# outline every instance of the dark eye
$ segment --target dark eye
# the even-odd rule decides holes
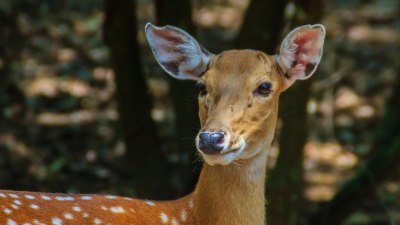
[[[207,92],[205,84],[201,82],[198,82],[197,84],[196,82],[196,86],[199,92],[199,95],[202,96],[206,94],[207,94]]]
[[[260,84],[254,92],[254,95],[260,95],[264,97],[265,97],[269,96],[272,91],[272,84],[268,82],[263,82],[265,83]]]

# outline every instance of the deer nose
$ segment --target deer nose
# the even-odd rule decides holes
[[[225,137],[225,133],[221,131],[217,132],[204,132],[204,131],[199,134],[198,145],[198,149],[202,152],[206,154],[217,154],[221,152],[223,150],[224,146]]]

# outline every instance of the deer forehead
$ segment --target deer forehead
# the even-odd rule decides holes
[[[260,51],[250,50],[228,50],[212,57],[211,62],[209,66],[209,70],[203,75],[202,80],[205,81],[210,91],[218,91],[226,92],[230,89],[239,94],[243,94],[243,90],[248,88],[253,89],[255,85],[259,82],[267,81],[279,84],[280,80],[275,67],[275,62],[273,57],[267,55]]]

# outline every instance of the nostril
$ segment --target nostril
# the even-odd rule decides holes
[[[205,141],[215,143],[223,143],[225,135],[225,133],[223,132],[202,132],[199,134],[199,138],[201,141]]]
[[[206,132],[201,132],[199,135],[200,142],[201,141],[205,141],[209,139],[210,133]]]
[[[223,132],[200,132],[199,137],[198,148],[205,153],[210,154],[216,154],[222,151],[223,147],[222,145],[225,141],[225,133]]]
[[[217,133],[212,133],[213,138],[212,136],[212,138],[216,144],[222,144],[224,143],[224,139],[225,135],[223,132],[215,132]]]
[[[217,141],[216,144],[220,145],[224,143],[225,141],[224,137],[223,137]]]

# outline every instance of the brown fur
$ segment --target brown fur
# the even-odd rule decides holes
[[[175,201],[148,203],[144,201],[119,197],[115,199],[109,199],[104,196],[91,196],[91,200],[83,200],[81,195],[63,195],[7,191],[0,191],[0,224],[6,224],[11,219],[18,224],[27,223],[35,224],[34,219],[46,224],[51,224],[52,219],[57,218],[62,220],[63,224],[94,224],[94,219],[100,219],[104,224],[133,225],[157,225],[161,224],[184,225],[261,225],[265,223],[265,212],[264,185],[266,174],[266,157],[273,138],[277,119],[278,101],[280,93],[288,87],[283,74],[279,71],[274,58],[258,51],[246,50],[232,50],[212,57],[209,69],[200,80],[206,84],[208,94],[199,98],[199,113],[202,129],[209,131],[223,130],[228,132],[231,136],[230,146],[238,145],[240,135],[245,139],[247,146],[238,159],[226,166],[219,165],[211,166],[205,162],[195,191],[190,195]],[[272,83],[272,93],[267,97],[258,97],[252,94],[259,84],[267,81]],[[123,207],[124,213],[114,213],[110,211],[110,207]],[[64,201],[56,200],[57,196],[71,196],[73,200]],[[12,208],[15,200],[19,200],[22,205],[17,205],[18,209]],[[72,206],[79,206],[83,210],[78,212],[72,210]],[[73,219],[65,219],[65,213],[72,213]],[[52,200],[43,200],[42,195],[48,195]],[[31,203],[38,205],[39,209],[30,208]],[[163,214],[167,215],[167,222],[163,223]],[[32,195],[36,199],[28,199],[25,195]],[[16,194],[19,198],[15,198],[11,194]],[[88,217],[83,217],[86,211]]]
[[[249,50],[231,50],[213,58],[208,72],[200,79],[207,85],[209,96],[199,97],[199,113],[202,129],[207,131],[228,130],[232,137],[232,142],[238,141],[238,136],[242,135],[248,144],[244,154],[251,155],[259,145],[264,144],[265,148],[249,158],[239,160],[226,166],[210,166],[205,163],[198,184],[194,193],[194,200],[195,204],[194,215],[197,224],[224,225],[228,224],[243,225],[260,225],[265,223],[265,211],[264,188],[266,164],[266,154],[273,138],[277,117],[279,93],[285,88],[285,81],[275,65],[274,58],[261,52]],[[273,91],[269,97],[258,98],[253,96],[253,92],[261,82],[271,82]],[[219,96],[219,101],[215,101],[215,96]],[[233,110],[226,110],[233,107]]]

